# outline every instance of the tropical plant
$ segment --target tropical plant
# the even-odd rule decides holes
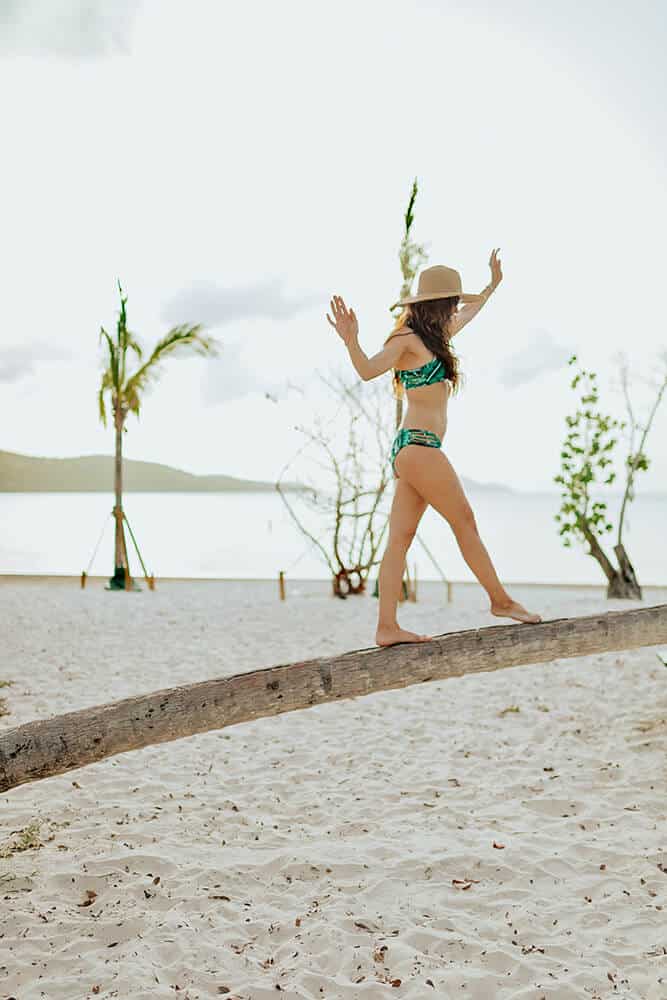
[[[566,416],[568,431],[560,453],[561,471],[553,480],[561,485],[562,494],[561,507],[555,518],[560,524],[559,534],[565,547],[571,546],[573,538],[588,544],[589,552],[601,567],[608,581],[607,597],[641,599],[642,592],[623,542],[623,531],[627,506],[635,497],[635,478],[637,473],[648,469],[649,461],[645,451],[646,440],[667,384],[667,372],[655,386],[657,393],[645,424],[641,425],[637,420],[630,400],[627,362],[620,365],[621,382],[628,412],[628,421],[620,421],[600,412],[596,373],[580,367],[570,382],[571,389],[580,388],[580,397],[575,414]],[[613,531],[605,501],[591,498],[593,487],[611,485],[615,479],[612,454],[618,442],[618,432],[627,431],[627,454],[625,460],[625,482],[614,549],[617,566],[608,555],[598,539]],[[571,355],[569,365],[577,364],[577,355]]]
[[[115,431],[115,449],[114,482],[115,504],[113,512],[115,525],[114,574],[110,581],[111,589],[123,589],[128,585],[130,578],[124,527],[125,519],[122,503],[123,485],[122,443],[127,416],[131,412],[139,417],[144,394],[158,379],[162,364],[168,356],[189,354],[216,355],[218,346],[215,340],[203,334],[201,325],[184,324],[174,327],[158,341],[145,361],[142,348],[136,337],[127,327],[126,297],[118,281],[121,302],[115,339],[101,326],[100,341],[105,346],[104,365],[98,395],[99,418],[107,427],[107,396]],[[130,360],[136,361],[131,369]]]
[[[417,193],[417,178],[414,179],[408,206],[404,216],[405,229],[399,250],[399,261],[403,278],[398,299],[410,296],[414,279],[418,271],[428,258],[424,246],[416,243],[412,240],[410,234],[414,218],[413,211]],[[403,398],[399,396],[396,400],[395,421],[395,429],[399,428],[402,420],[403,408]],[[397,306],[393,308],[401,308]]]

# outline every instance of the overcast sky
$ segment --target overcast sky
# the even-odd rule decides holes
[[[96,409],[100,325],[115,329],[118,278],[127,292],[129,325],[148,346],[177,321],[204,322],[223,345],[219,360],[172,360],[126,435],[126,454],[195,471],[274,479],[301,442],[296,428],[319,403],[311,373],[347,363],[344,348],[324,318],[332,293],[342,294],[359,316],[362,346],[373,354],[393,325],[388,310],[401,285],[397,254],[413,177],[419,184],[413,235],[428,247],[429,261],[458,268],[466,291],[478,292],[489,281],[488,254],[499,246],[505,280],[480,314],[455,341],[467,383],[452,403],[444,448],[461,476],[528,489],[552,489],[567,414],[573,402],[566,359],[573,352],[598,373],[605,408],[621,417],[624,409],[615,378],[617,352],[626,351],[638,376],[652,374],[667,343],[664,301],[667,216],[667,131],[665,127],[667,8],[663,2],[564,1],[548,5],[527,0],[444,2],[265,2],[36,0],[4,0],[0,13],[0,85],[3,95],[2,236],[2,322],[0,326],[0,449],[52,456],[112,452],[112,435],[98,424]],[[667,490],[667,401],[655,425],[643,489]],[[637,382],[637,408],[650,398]]]

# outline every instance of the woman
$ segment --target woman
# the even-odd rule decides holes
[[[473,513],[454,468],[440,449],[446,426],[447,405],[450,394],[458,390],[460,379],[457,359],[451,348],[451,340],[476,315],[503,277],[497,249],[493,249],[489,262],[493,278],[480,295],[462,293],[460,275],[456,270],[442,266],[429,267],[420,273],[417,293],[394,304],[405,306],[382,350],[369,358],[358,345],[358,322],[353,309],[348,309],[340,295],[331,298],[332,319],[327,312],[327,319],[345,343],[354,367],[364,381],[393,369],[396,394],[408,396],[404,423],[394,439],[391,460],[397,482],[390,515],[389,538],[379,573],[379,618],[375,641],[382,646],[405,642],[429,641],[430,637],[400,629],[396,616],[407,552],[425,509],[429,504],[450,523],[463,557],[489,596],[491,614],[524,622],[540,622],[541,617],[528,611],[507,593],[497,575],[489,555],[479,535]]]

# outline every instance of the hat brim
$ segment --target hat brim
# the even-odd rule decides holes
[[[391,309],[400,306],[422,301],[430,301],[438,299],[454,297],[457,296],[462,303],[471,303],[479,301],[483,299],[482,294],[468,293],[442,293],[444,294],[434,295],[424,294],[411,296],[396,302],[389,307]]]

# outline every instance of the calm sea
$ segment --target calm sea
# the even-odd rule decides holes
[[[330,575],[320,556],[295,526],[276,493],[170,494],[129,493],[125,498],[125,510],[149,571],[159,576],[255,578],[274,578],[282,568],[290,578],[325,579]],[[0,573],[45,574],[78,574],[84,569],[97,576],[113,572],[113,499],[105,493],[69,494],[0,494]],[[482,537],[504,582],[604,583],[600,568],[581,547],[563,548],[554,518],[560,504],[557,494],[468,491]],[[667,496],[640,496],[631,506],[625,543],[641,584],[667,585]],[[449,526],[430,508],[423,517],[419,533],[448,580],[474,580],[459,552]],[[416,562],[419,579],[440,578],[421,544],[415,540],[408,557],[411,569]],[[139,575],[139,566],[132,550],[130,556],[133,572]],[[618,501],[608,501],[609,512],[615,516]],[[324,523],[319,534],[327,534]],[[612,556],[611,542],[605,543]]]

